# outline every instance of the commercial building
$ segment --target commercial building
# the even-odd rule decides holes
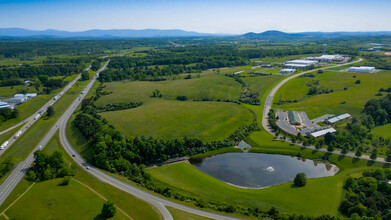
[[[306,60],[316,61],[321,62],[333,63],[334,62],[346,62],[348,59],[348,57],[337,54],[338,55],[323,55],[319,57],[307,57]]]
[[[333,124],[352,117],[351,116],[351,115],[347,113],[345,113],[340,115],[334,116],[325,120],[324,123],[329,124]]]
[[[21,94],[16,94],[15,93],[14,98],[23,98],[21,97],[28,98],[33,98],[37,96],[37,93],[25,93]]]
[[[358,67],[351,67],[347,70],[350,72],[358,72],[369,73],[373,73],[375,71],[375,67],[369,66],[362,66]]]
[[[301,123],[300,116],[299,118],[298,112],[294,111],[288,111],[288,116],[290,124],[295,125],[300,125]]]
[[[318,65],[318,61],[314,60],[309,60],[301,59],[303,60],[298,60],[286,61],[284,64],[285,67],[292,68],[304,68],[316,65],[317,63]]]
[[[282,74],[289,75],[297,71],[295,70],[297,69],[284,69],[280,70],[281,75]]]
[[[311,136],[315,138],[323,136],[327,134],[328,133],[333,133],[337,131],[334,128],[330,127],[325,129],[324,129],[310,133]]]
[[[13,98],[9,100],[8,99],[8,103],[12,103],[19,104],[24,102],[28,99],[25,97],[15,97]]]
[[[10,108],[10,104],[9,106],[7,103],[0,101],[0,109],[3,108]]]

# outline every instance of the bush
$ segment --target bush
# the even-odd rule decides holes
[[[295,185],[300,187],[305,186],[306,182],[306,177],[305,173],[298,173],[295,178],[294,181],[294,183]]]
[[[114,217],[114,216],[116,213],[116,208],[112,202],[110,201],[106,201],[103,205],[102,212],[102,216],[106,218],[110,218]]]
[[[69,185],[70,179],[70,177],[64,177],[60,184],[58,185],[64,186]]]
[[[187,97],[185,96],[177,96],[177,100],[184,101],[188,100],[187,99]]]

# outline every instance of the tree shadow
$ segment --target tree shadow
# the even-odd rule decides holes
[[[361,160],[359,159],[361,158],[355,157],[352,159],[352,163],[356,163]]]
[[[390,168],[391,167],[390,163],[384,163],[383,166],[383,168]]]
[[[95,219],[93,220],[105,220],[108,218],[105,218],[101,213],[93,218]]]
[[[310,153],[314,154],[318,153],[318,150],[312,150],[312,152]]]
[[[305,150],[307,148],[303,146],[299,148],[301,149],[299,150]]]
[[[345,155],[339,155],[338,160],[340,161],[344,159],[345,157]]]
[[[368,160],[367,162],[367,166],[371,166],[376,162],[373,160]]]

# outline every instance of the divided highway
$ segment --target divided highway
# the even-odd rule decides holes
[[[62,95],[66,93],[80,78],[81,76],[80,73],[77,77],[66,86],[65,86],[63,90],[54,97],[58,97],[55,99],[51,99],[45,104],[36,112],[35,113],[24,120],[11,127],[0,132],[0,135],[9,131],[23,124],[25,124],[25,126],[24,126],[20,129],[8,140],[7,139],[8,143],[4,148],[5,149],[0,149],[0,156],[5,153],[6,150],[11,147],[13,143],[31,127],[40,117],[46,111],[48,107],[52,105],[60,99]],[[89,67],[84,70],[87,71],[92,67],[90,65]],[[17,139],[13,137],[18,136]]]
[[[18,165],[12,172],[8,177],[2,184],[0,187],[0,205],[2,204],[28,171],[32,164],[34,159],[34,152],[37,150],[43,149],[46,145],[51,139],[54,135],[61,124],[66,123],[65,118],[66,120],[66,113],[58,119],[56,123],[39,143],[28,156],[25,160],[18,164]],[[60,94],[62,95],[71,88],[74,84],[81,77],[80,75],[74,79],[70,84],[68,84]],[[75,107],[75,103],[79,104],[82,99],[77,97],[73,104],[68,109],[66,112],[73,112]],[[95,81],[96,77],[85,87],[89,90]],[[52,100],[43,106],[47,108],[50,105],[55,103],[56,100]],[[35,115],[29,117],[30,121],[27,123],[33,123],[37,120],[34,119]],[[106,67],[108,63],[107,63],[98,71],[102,71]],[[31,126],[28,124],[29,125],[26,129]],[[86,69],[89,70],[90,67]]]

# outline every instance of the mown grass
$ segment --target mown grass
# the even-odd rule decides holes
[[[189,163],[180,163],[172,164],[148,170],[155,182],[162,184],[168,184],[180,193],[202,199],[206,201],[219,201],[241,206],[267,208],[274,206],[281,211],[285,212],[316,216],[324,214],[339,215],[338,209],[343,193],[342,185],[345,179],[349,176],[357,176],[361,175],[362,171],[370,167],[381,167],[385,164],[379,163],[372,163],[365,160],[326,154],[331,158],[332,162],[337,164],[341,170],[337,175],[330,177],[311,179],[307,179],[307,185],[301,188],[293,187],[291,182],[263,189],[245,189],[232,186],[199,171]],[[300,154],[305,157],[310,158],[318,158],[326,153],[306,149],[302,149],[296,146],[292,146],[285,142],[277,141],[272,141],[273,137],[264,131],[254,132],[246,141],[252,145],[252,152],[272,153],[294,155]]]
[[[385,125],[376,127],[372,130],[372,134],[374,134],[376,136],[380,136],[387,139],[391,139],[391,124],[387,124]]]
[[[186,101],[186,102],[157,99],[152,102],[147,103],[137,108],[120,111],[115,111],[100,113],[107,120],[124,134],[128,136],[146,136],[178,138],[186,136],[189,137],[197,137],[205,141],[219,140],[227,137],[242,125],[246,125],[251,123],[253,119],[251,112],[241,105],[231,103],[205,102],[200,102]]]
[[[9,209],[6,213],[10,218],[41,219],[51,218],[58,219],[92,219],[94,218],[101,219],[99,215],[104,201],[103,199],[84,186],[77,182],[72,180],[68,186],[58,186],[62,179],[55,179],[53,180],[36,183],[31,190]],[[61,145],[58,132],[50,141],[44,149],[45,152],[50,153],[57,151],[62,152],[65,163],[69,165],[75,172],[75,176],[72,178],[82,182],[95,190],[99,194],[112,201],[134,219],[161,219],[160,213],[149,204],[112,186],[99,181],[79,167],[65,151]],[[10,205],[23,192],[32,184],[23,179],[0,208],[0,212]],[[126,219],[128,218],[118,210],[114,219]],[[36,213],[38,209],[39,213]]]
[[[338,114],[347,112],[353,115],[359,114],[367,101],[371,99],[376,98],[375,94],[377,94],[380,88],[388,88],[391,83],[391,71],[382,71],[378,73],[364,73],[336,72],[326,71],[322,74],[315,73],[315,78],[304,78],[302,77],[294,79],[282,86],[275,96],[274,103],[278,102],[280,99],[285,101],[290,100],[299,100],[295,103],[288,103],[281,105],[273,105],[273,108],[278,108],[291,110],[306,111],[310,119],[326,114]],[[305,96],[310,88],[305,85],[314,82],[314,80],[319,80],[320,86],[334,90],[335,91],[328,94],[315,95],[310,97]],[[362,84],[355,84],[356,80],[360,80]]]
[[[174,220],[208,220],[211,218],[208,218],[201,216],[190,213],[177,209],[176,209],[172,207],[167,207],[167,208],[172,215]]]

